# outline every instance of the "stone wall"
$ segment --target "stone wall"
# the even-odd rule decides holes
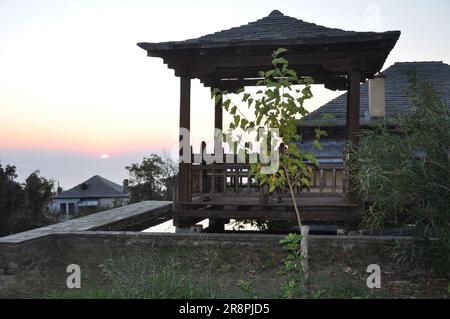
[[[29,271],[41,264],[49,262],[56,258],[60,258],[72,253],[79,253],[87,250],[100,252],[110,249],[125,248],[130,246],[143,248],[151,246],[160,248],[177,247],[207,247],[231,249],[255,249],[280,250],[279,241],[285,236],[281,235],[239,234],[165,234],[130,232],[113,232],[99,231],[75,232],[48,235],[19,243],[0,243],[0,276],[10,276]],[[337,253],[350,253],[365,256],[375,256],[389,247],[396,241],[406,241],[411,239],[407,237],[374,237],[352,236],[310,236],[310,258],[320,258],[328,255],[333,251]]]

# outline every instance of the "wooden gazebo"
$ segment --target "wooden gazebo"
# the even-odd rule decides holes
[[[359,130],[360,98],[360,83],[374,77],[381,69],[388,55],[395,45],[400,35],[400,31],[379,32],[357,32],[325,27],[286,16],[276,10],[268,16],[249,24],[184,41],[156,43],[141,43],[137,45],[147,51],[148,56],[162,58],[180,79],[180,128],[190,129],[190,80],[197,78],[207,87],[231,91],[247,86],[254,86],[258,80],[258,71],[271,69],[271,53],[278,48],[287,48],[286,58],[299,75],[312,77],[316,84],[323,84],[331,90],[348,90],[346,135],[349,140],[357,141]],[[174,212],[174,225],[180,227],[187,227],[204,218],[209,218],[219,224],[231,218],[295,219],[294,213],[288,199],[281,194],[270,196],[265,189],[259,189],[250,176],[247,163],[216,163],[209,165],[201,163],[180,163],[178,188]],[[346,186],[347,174],[344,163],[320,167],[313,179],[313,186],[308,190],[298,189],[299,204],[302,209],[303,220],[316,221],[353,223],[359,219],[359,204],[351,202]],[[215,107],[215,128],[222,129],[222,106],[219,102]]]

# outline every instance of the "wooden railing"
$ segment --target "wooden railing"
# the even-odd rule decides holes
[[[223,164],[192,164],[190,173],[191,181],[191,191],[192,197],[244,197],[261,197],[265,190],[259,186],[251,175],[249,168],[249,164],[245,163]],[[297,187],[295,190],[296,196],[302,197],[339,196],[345,196],[347,192],[347,172],[344,163],[323,163],[318,168],[312,165],[313,175],[311,179],[309,188],[303,188]],[[281,198],[289,195],[283,192],[279,192],[273,195]]]

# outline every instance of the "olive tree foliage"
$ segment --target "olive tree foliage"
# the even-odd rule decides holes
[[[140,162],[131,164],[132,165],[126,167],[129,174],[129,190],[131,194],[131,202],[138,202],[146,200],[172,200],[174,187],[175,187],[177,171],[177,166],[170,157],[165,154],[161,156],[157,154],[151,154],[150,156],[145,158]]]
[[[306,100],[312,98],[311,86],[314,81],[308,77],[299,77],[295,70],[289,68],[289,62],[282,56],[288,49],[281,48],[272,53],[272,62],[273,68],[267,71],[260,71],[257,86],[259,90],[255,93],[246,92],[244,87],[234,94],[242,94],[242,103],[249,109],[254,111],[254,115],[250,118],[245,115],[243,110],[232,101],[229,93],[218,89],[212,90],[212,95],[217,101],[223,97],[223,107],[232,117],[228,132],[224,135],[229,142],[233,135],[233,142],[241,143],[244,134],[235,134],[239,130],[243,132],[264,132],[258,134],[258,139],[265,139],[273,145],[279,145],[279,167],[268,175],[264,169],[266,164],[260,160],[255,163],[251,163],[250,171],[260,186],[268,185],[270,193],[280,190],[286,191],[290,194],[299,226],[302,226],[300,212],[295,197],[295,189],[298,187],[309,188],[313,170],[308,164],[319,165],[313,153],[300,151],[297,143],[300,139],[297,127],[299,119],[309,113],[304,106]],[[320,149],[319,139],[327,133],[316,128],[316,139],[314,145]],[[239,146],[250,154],[257,153],[248,147]],[[276,150],[272,148],[265,149],[269,156]],[[269,134],[275,130],[278,134]],[[237,146],[234,150],[238,153]]]
[[[352,189],[360,199],[368,203],[368,210],[363,224],[368,228],[379,229],[388,226],[410,226],[416,239],[414,247],[410,247],[408,254],[397,254],[400,259],[408,259],[421,262],[428,262],[437,267],[446,267],[450,271],[450,111],[430,84],[411,71],[409,94],[416,109],[415,115],[397,117],[393,120],[382,122],[370,130],[364,130],[358,147],[351,146],[349,166],[352,171],[351,180]]]
[[[5,235],[12,232],[12,228],[11,221],[13,217],[14,212],[17,212],[23,205],[24,200],[24,196],[21,184],[14,180],[17,178],[16,167],[11,165],[6,165],[4,168],[0,162],[0,236]]]

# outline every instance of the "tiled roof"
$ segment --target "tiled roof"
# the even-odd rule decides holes
[[[139,43],[138,45],[147,50],[164,50],[188,48],[198,48],[217,47],[233,45],[244,45],[248,43],[262,42],[267,43],[277,43],[282,42],[285,44],[300,44],[342,41],[348,42],[357,41],[377,40],[385,38],[392,38],[396,40],[400,36],[400,31],[393,31],[380,33],[374,32],[367,32],[347,31],[335,28],[329,28],[284,15],[279,10],[274,10],[270,15],[251,23],[244,25],[202,36],[198,38],[174,42],[150,43]]]
[[[97,175],[80,184],[73,188],[63,192],[54,197],[54,199],[84,198],[124,198],[129,197],[128,193],[124,192],[122,186],[108,180],[100,176]]]
[[[408,71],[415,70],[418,76],[431,83],[436,91],[440,94],[443,101],[446,105],[450,107],[450,65],[440,62],[398,62],[381,73],[385,78],[385,103],[386,119],[396,114],[406,114],[414,112],[414,107],[409,99],[407,91],[409,86],[408,80],[409,78]],[[324,105],[303,119],[301,125],[308,125],[321,120],[323,116],[328,114],[333,116],[334,120],[326,120],[331,124],[338,126],[345,126],[346,121],[347,93],[345,93]],[[368,95],[368,83],[363,83],[361,87],[360,123],[365,124],[370,122]]]

